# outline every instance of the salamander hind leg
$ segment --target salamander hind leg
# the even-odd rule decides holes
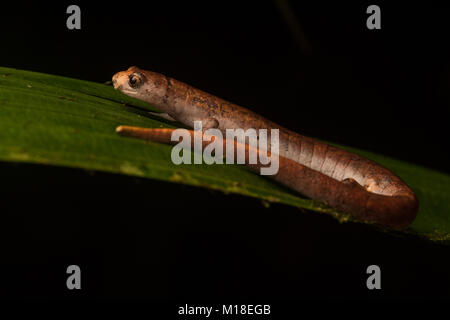
[[[342,183],[357,187],[362,189],[363,190],[367,191],[367,188],[358,183],[355,179],[351,178],[344,178],[346,179],[342,180]]]

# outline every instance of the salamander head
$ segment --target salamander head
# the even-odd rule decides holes
[[[125,71],[118,72],[113,76],[112,80],[114,88],[129,96],[148,102],[156,107],[160,107],[164,100],[167,90],[167,79],[163,75],[149,71],[140,69],[137,67],[133,66]]]

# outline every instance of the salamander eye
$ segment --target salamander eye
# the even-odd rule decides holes
[[[135,73],[134,73],[129,76],[129,83],[130,87],[134,88],[138,88],[142,83],[142,78],[139,74]]]

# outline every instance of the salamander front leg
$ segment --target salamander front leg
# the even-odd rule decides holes
[[[170,114],[164,113],[152,112],[148,112],[150,115],[164,119],[170,121],[174,122],[176,121],[178,121],[169,115]]]
[[[217,119],[213,118],[207,118],[202,121],[202,125],[203,131],[207,130],[208,129],[215,129],[219,127],[219,121]]]

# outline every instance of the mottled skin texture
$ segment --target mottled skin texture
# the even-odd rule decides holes
[[[361,220],[379,223],[397,229],[404,228],[414,220],[418,209],[418,201],[414,193],[402,180],[387,169],[372,161],[357,155],[298,134],[276,124],[249,110],[192,87],[184,83],[157,73],[140,69],[136,67],[132,67],[113,76],[113,83],[115,88],[130,96],[146,101],[185,125],[193,127],[194,121],[203,121],[203,129],[218,128],[225,134],[225,129],[279,129],[280,147],[279,151],[280,159],[279,173],[272,178],[283,184],[313,199],[322,201],[339,210],[350,213]],[[123,127],[117,131],[123,135],[169,143],[171,130]]]

